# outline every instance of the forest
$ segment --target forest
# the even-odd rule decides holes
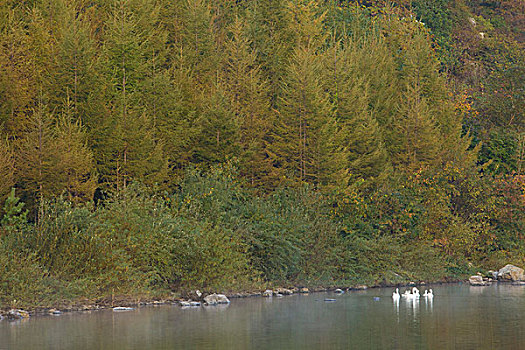
[[[387,285],[417,281],[450,281],[510,263],[525,264],[525,2],[512,0],[417,0],[379,1],[323,0],[3,0],[0,7],[0,306],[43,306],[82,299],[99,300],[115,295],[146,298],[198,288],[207,291],[255,290],[269,286],[316,286]]]

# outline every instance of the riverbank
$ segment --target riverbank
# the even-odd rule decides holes
[[[153,295],[140,294],[132,295],[113,295],[104,298],[65,300],[50,305],[29,307],[22,305],[10,306],[6,305],[0,306],[0,316],[9,319],[14,319],[45,315],[56,315],[66,312],[80,312],[119,308],[123,309],[150,306],[172,304],[183,306],[199,306],[207,304],[207,296],[214,294],[214,291],[188,288],[184,291],[160,293]],[[508,264],[498,270],[494,271],[490,270],[484,275],[479,272],[474,276],[459,278],[448,278],[432,281],[413,281],[402,283],[389,283],[385,282],[371,285],[361,284],[346,285],[342,284],[335,284],[331,286],[309,285],[290,286],[290,284],[284,284],[288,287],[264,285],[256,288],[225,292],[225,302],[229,302],[227,298],[231,299],[255,297],[282,297],[297,294],[306,294],[320,292],[332,292],[340,294],[351,291],[381,288],[424,287],[429,285],[459,283],[466,283],[472,286],[488,286],[494,283],[512,283],[512,285],[521,286],[525,285],[525,271],[517,266]]]
[[[185,302],[198,301],[203,305],[205,296],[211,294],[206,292],[201,293],[197,290],[193,290],[185,293],[178,292],[178,293],[173,292],[166,294],[153,297],[147,297],[143,295],[113,296],[113,298],[87,299],[70,300],[64,301],[43,307],[27,307],[20,305],[11,307],[6,305],[0,307],[0,316],[7,320],[12,320],[20,318],[49,315],[59,315],[63,313],[88,312],[111,309],[120,307],[127,308],[136,308],[148,306],[169,305],[181,305]],[[237,291],[224,293],[229,299],[249,298],[258,297],[268,297],[265,292],[272,291],[273,293],[270,297],[280,297],[297,294],[304,294],[324,292],[333,292],[338,293],[380,288],[407,287],[421,287],[429,285],[461,283],[469,280],[441,280],[443,281],[422,282],[412,282],[401,284],[354,285],[350,286],[341,285],[328,287],[314,286],[277,287],[262,289]],[[22,317],[13,317],[8,314],[14,310],[19,311]]]

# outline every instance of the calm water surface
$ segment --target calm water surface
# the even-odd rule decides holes
[[[234,299],[228,307],[206,307],[182,309],[177,306],[146,307],[126,312],[103,311],[36,317],[20,322],[0,321],[0,349],[248,349],[525,349],[525,287],[497,284],[489,287],[471,287],[467,285],[455,285],[433,286],[435,296],[432,302],[422,299],[413,302],[402,299],[396,305],[391,298],[392,289],[374,289],[351,292],[339,296],[331,293],[318,293],[269,299],[261,298]],[[324,298],[335,298],[336,302],[325,302]]]

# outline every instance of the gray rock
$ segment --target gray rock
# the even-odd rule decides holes
[[[304,287],[300,289],[300,293],[306,294],[309,293],[309,289],[305,287]]]
[[[185,301],[181,301],[179,302],[180,306],[185,307],[187,307],[191,306],[190,302]]]
[[[115,307],[114,306],[113,311],[130,311],[134,309],[130,307],[129,307]]]
[[[343,290],[338,288],[339,289],[335,289],[334,292],[335,293],[340,294],[344,294],[344,291]]]
[[[475,286],[484,286],[488,284],[483,280],[482,276],[476,275],[469,277],[469,281],[470,285]]]
[[[197,301],[190,301],[190,306],[194,307],[201,306],[201,303]]]
[[[48,314],[53,315],[60,315],[62,312],[61,311],[54,308],[53,308],[49,310],[48,309]]]
[[[524,269],[518,267],[510,264],[508,264],[499,270],[498,275],[498,279],[506,281],[518,281],[525,280]]]
[[[230,300],[223,294],[215,294],[215,293],[205,297],[204,300],[208,305],[225,304],[229,304],[230,302]]]
[[[268,289],[266,290],[262,293],[263,298],[264,297],[272,297],[274,293],[273,292],[273,291]]]
[[[289,289],[283,288],[278,288],[276,291],[276,293],[284,295],[292,295],[293,293],[293,291]]]

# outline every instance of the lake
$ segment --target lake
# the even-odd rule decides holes
[[[484,287],[472,287],[465,284],[431,285],[435,295],[432,301],[422,298],[410,302],[402,298],[397,304],[391,299],[392,288],[348,292],[342,295],[331,293],[315,293],[282,297],[233,299],[229,306],[202,307],[184,309],[176,305],[151,306],[120,312],[106,310],[87,313],[66,313],[59,316],[43,316],[15,322],[0,321],[0,349],[256,349],[525,349],[525,287],[500,284]],[[324,298],[336,298],[335,302],[325,302]]]

